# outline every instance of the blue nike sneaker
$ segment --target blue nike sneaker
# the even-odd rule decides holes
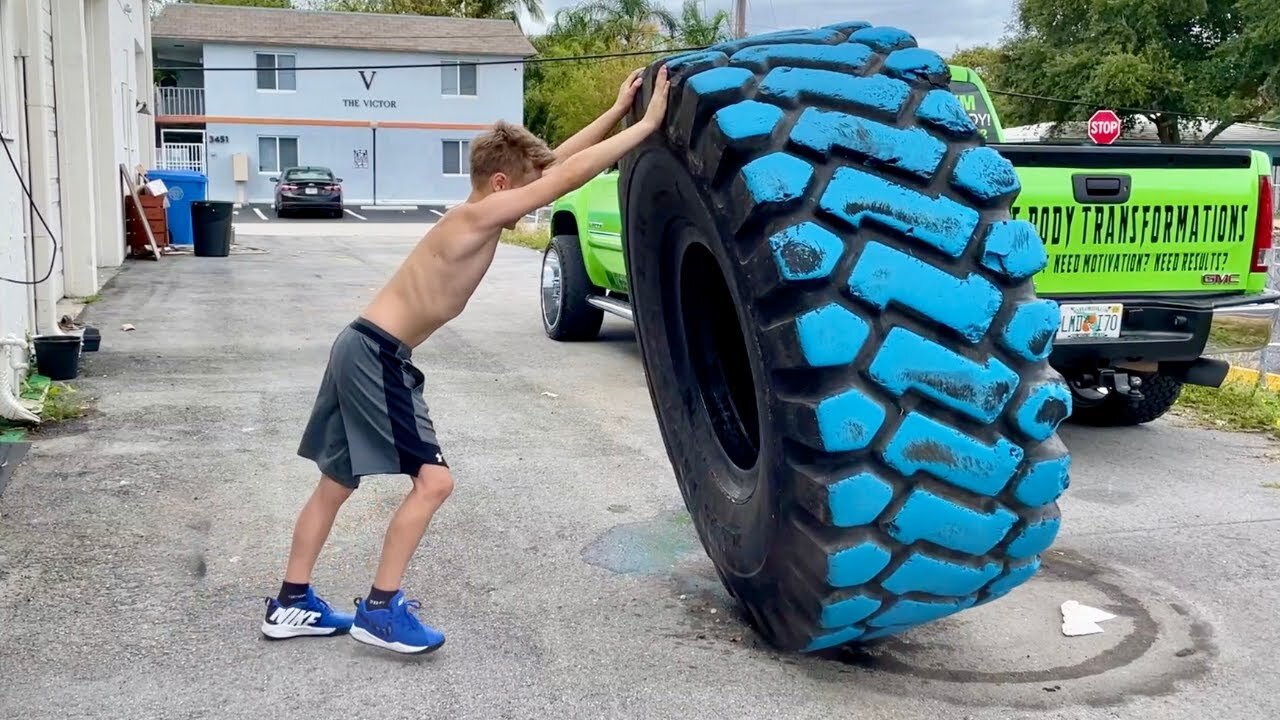
[[[444,635],[432,628],[423,624],[412,611],[420,609],[421,605],[417,600],[405,600],[402,591],[397,591],[385,609],[369,610],[364,599],[357,598],[355,619],[350,632],[351,637],[359,642],[405,654],[418,654],[431,652],[442,646],[445,641]]]
[[[304,598],[295,603],[288,605],[281,604],[277,598],[266,598],[266,614],[260,630],[267,638],[277,640],[305,636],[333,636],[348,633],[355,619],[352,614],[338,612],[316,594],[312,588],[308,587]]]

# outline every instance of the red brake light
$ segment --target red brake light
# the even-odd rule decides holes
[[[280,189],[284,191],[289,191],[296,190],[297,186],[293,184],[289,183],[285,183],[280,185]]]
[[[1268,263],[1273,245],[1273,220],[1275,213],[1273,189],[1270,175],[1261,175],[1260,179],[1258,209],[1254,247],[1253,261],[1251,271],[1255,273],[1263,273],[1268,271]]]

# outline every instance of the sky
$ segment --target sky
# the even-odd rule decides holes
[[[864,20],[880,25],[894,25],[914,34],[921,46],[946,56],[955,50],[998,41],[1005,32],[1007,23],[1012,19],[1014,0],[865,0],[858,2],[850,0],[748,0],[747,33],[753,34],[797,27],[810,27],[848,20]],[[577,0],[543,0],[544,11],[548,19],[559,9],[575,4]],[[730,9],[732,0],[702,0],[710,12],[720,8]],[[663,0],[664,4],[677,12],[682,4],[681,0]],[[526,33],[541,30],[540,24],[526,24]]]

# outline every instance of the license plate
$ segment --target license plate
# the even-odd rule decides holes
[[[305,193],[308,194],[313,195],[318,193],[318,189],[313,187],[307,187],[309,188],[305,188]]]
[[[1060,325],[1057,335],[1057,339],[1104,338],[1119,338],[1123,313],[1123,304],[1060,304]]]

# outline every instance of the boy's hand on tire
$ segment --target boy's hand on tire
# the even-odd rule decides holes
[[[643,118],[640,122],[651,132],[656,130],[661,126],[666,114],[669,87],[668,70],[664,64],[660,69],[656,78],[653,93],[646,112]]]
[[[630,109],[633,103],[636,92],[641,86],[643,81],[641,75],[643,68],[639,68],[631,72],[624,81],[621,86],[614,107],[615,110],[625,111]]]

